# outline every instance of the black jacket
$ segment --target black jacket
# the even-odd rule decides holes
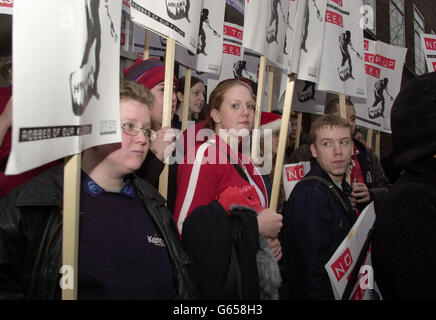
[[[58,295],[60,274],[62,245],[62,212],[63,166],[49,169],[39,176],[13,190],[5,197],[0,200],[0,299],[55,299]],[[179,299],[191,299],[197,296],[187,268],[190,263],[190,259],[182,249],[172,217],[165,206],[165,201],[156,190],[147,183],[133,175],[132,180],[137,195],[152,217],[166,242],[173,265],[176,288]]]
[[[281,233],[281,242],[283,250],[283,255],[281,267],[282,271],[283,285],[281,292],[281,299],[335,299],[325,266],[342,241],[344,240],[356,219],[348,198],[352,188],[343,180],[342,185],[343,192],[336,185],[332,185],[340,195],[348,208],[347,212],[331,190],[321,182],[316,180],[301,181],[296,185],[284,207],[283,227]],[[316,160],[307,176],[319,176],[333,183],[327,173],[321,168]]]
[[[227,300],[242,299],[255,300],[260,298],[259,277],[257,268],[256,255],[259,249],[259,236],[256,215],[250,210],[232,210],[231,217],[216,199],[208,205],[196,208],[189,216],[183,224],[182,242],[188,254],[194,261],[192,274],[199,290],[199,299],[222,299]],[[234,250],[232,257],[232,245]]]
[[[407,168],[405,172],[394,184],[377,215],[375,231],[372,242],[372,256],[375,280],[379,286],[383,299],[436,299],[436,293],[436,168],[436,158],[428,158]]]

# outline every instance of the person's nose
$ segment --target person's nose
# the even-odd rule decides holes
[[[142,130],[140,130],[139,134],[135,136],[135,142],[139,144],[145,145],[149,140],[149,136]]]
[[[337,155],[341,155],[343,153],[341,144],[339,143],[334,143],[334,154]]]

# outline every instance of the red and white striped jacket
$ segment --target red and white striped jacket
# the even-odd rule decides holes
[[[242,187],[252,185],[255,187],[261,201],[262,207],[268,208],[268,197],[266,187],[260,173],[247,156],[244,156],[240,153],[236,154],[224,140],[216,135],[206,142],[197,144],[195,148],[195,159],[194,163],[186,163],[189,155],[184,156],[184,163],[178,165],[177,176],[177,191],[176,202],[174,212],[174,218],[180,234],[182,233],[183,223],[192,211],[199,206],[206,205],[218,198],[219,195],[229,187]],[[237,170],[233,163],[237,163],[244,171],[251,183],[246,181]],[[190,158],[192,162],[193,158],[191,154]]]

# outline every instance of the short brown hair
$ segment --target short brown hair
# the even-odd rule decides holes
[[[148,108],[152,108],[155,102],[155,98],[152,92],[147,88],[143,85],[137,82],[131,80],[127,80],[123,79],[120,83],[120,100],[125,99],[131,99],[139,102],[147,106]]]
[[[220,110],[222,104],[224,100],[224,94],[229,90],[234,87],[238,85],[248,88],[254,100],[256,100],[252,89],[249,85],[242,81],[238,79],[228,79],[220,82],[215,88],[212,92],[209,99],[209,113],[208,117],[205,122],[204,128],[208,128],[214,130],[215,130],[215,123],[211,116],[211,111],[214,109]]]
[[[317,131],[322,128],[328,126],[331,128],[334,127],[344,128],[348,128],[350,131],[350,138],[351,136],[351,127],[347,120],[338,116],[332,114],[328,114],[320,117],[315,120],[312,125],[310,129],[309,138],[311,144],[314,144],[316,140],[317,136]]]

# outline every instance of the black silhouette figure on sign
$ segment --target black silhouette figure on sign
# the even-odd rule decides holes
[[[315,88],[315,83],[310,81],[305,81],[305,85],[301,92],[298,93],[298,100],[303,103],[309,101],[309,100],[313,100],[316,101],[315,96],[316,91]]]
[[[310,15],[308,14],[310,13],[309,8],[310,2],[308,2],[305,7],[304,26],[302,39],[301,48],[302,50],[307,53],[306,42],[308,34],[309,28]],[[320,11],[317,5],[315,0],[312,0],[313,5],[317,12],[317,17],[320,21],[321,23],[323,20]]]
[[[200,20],[199,39],[197,49],[197,54],[203,53],[201,54],[208,55],[205,51],[206,45],[206,34],[203,27],[205,23],[211,30],[212,30],[215,37],[219,38],[221,37],[216,30],[213,29],[210,24],[209,19],[209,10],[205,8],[203,8],[201,14]]]
[[[95,96],[97,100],[100,98],[97,87],[100,64],[101,38],[101,29],[99,13],[100,0],[85,0],[85,7],[87,27],[87,39],[81,64],[78,70],[71,73],[69,79],[72,101],[73,113],[78,116],[82,115],[92,97]],[[104,3],[110,22],[110,33],[116,43],[118,37],[115,31],[115,28],[109,12],[108,0],[104,0],[105,4]]]
[[[347,30],[339,36],[339,46],[342,57],[341,65],[338,69],[339,76],[343,82],[350,78],[354,79],[352,72],[352,62],[350,54],[347,48],[350,48],[356,55],[360,59],[362,59],[361,55],[355,50],[352,44],[351,39],[351,31]],[[348,62],[348,65],[345,64]]]
[[[185,18],[186,18],[189,23],[190,23],[189,14],[190,4],[190,0],[165,0],[166,3],[167,13],[170,18],[174,20],[179,20]]]
[[[278,33],[279,25],[279,18],[278,11],[279,5],[283,18],[284,22],[285,21],[287,20],[283,11],[281,0],[271,0],[271,16],[270,21],[267,28],[267,42],[270,43],[274,42],[278,43],[277,37]]]
[[[388,78],[383,78],[385,79],[378,80],[375,84],[374,88],[374,92],[375,100],[372,106],[368,110],[368,114],[371,119],[382,117],[384,118],[385,104],[384,91],[387,91],[386,92],[392,102],[393,98],[390,94],[387,87],[389,81]],[[379,107],[378,105],[381,101],[381,105]]]
[[[253,81],[254,81],[253,77],[251,75],[246,69],[246,61],[242,60],[239,60],[235,62],[233,66],[233,74],[235,78],[247,78]]]

